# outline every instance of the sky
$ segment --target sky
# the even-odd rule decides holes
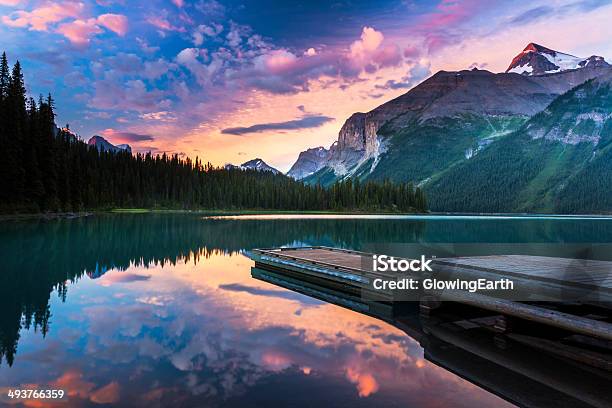
[[[317,146],[330,147],[344,122],[354,112],[365,112],[404,93],[439,70],[482,69],[503,73],[514,56],[530,42],[582,57],[600,55],[612,61],[612,1],[591,0],[505,1],[464,0],[418,1],[404,0],[374,1],[170,0],[64,0],[0,0],[0,50],[5,50],[11,64],[18,58],[24,67],[27,87],[32,96],[51,92],[56,100],[59,127],[67,125],[85,141],[97,133],[115,144],[128,143],[138,152],[171,153],[219,164],[244,162],[257,157],[285,172],[294,163],[300,151]]]

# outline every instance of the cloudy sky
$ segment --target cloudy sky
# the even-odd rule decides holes
[[[369,110],[401,94],[440,69],[457,70],[475,66],[495,72],[504,71],[514,55],[532,41],[557,50],[580,56],[600,55],[612,60],[612,1],[590,0],[511,1],[372,1],[174,0],[84,0],[80,1],[20,0],[0,0],[0,47],[7,52],[11,64],[18,58],[25,67],[28,90],[33,94],[52,92],[58,104],[58,124],[67,124],[85,140],[97,133],[116,143],[129,143],[138,151],[167,152],[202,158],[215,164],[238,163],[258,156],[282,170],[287,170],[300,152],[308,147],[331,145],[345,119],[353,112]]]

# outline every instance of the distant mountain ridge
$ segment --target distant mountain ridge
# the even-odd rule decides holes
[[[224,167],[227,169],[232,169],[232,168],[244,170],[248,170],[267,171],[271,172],[274,174],[279,174],[280,171],[271,166],[270,166],[261,159],[260,158],[256,158],[243,163],[237,166],[232,164],[226,164]]]
[[[87,142],[89,146],[93,146],[97,148],[101,152],[116,152],[114,153],[125,151],[131,154],[132,153],[131,146],[127,144],[114,145],[109,142],[103,137],[98,135],[94,135],[94,136],[90,138]]]
[[[448,180],[449,186],[453,186],[453,179],[460,176],[451,169],[460,168],[504,140],[511,138],[529,122],[531,127],[537,125],[531,119],[546,111],[548,106],[573,89],[598,78],[606,77],[612,70],[609,64],[600,56],[581,59],[530,42],[521,55],[527,55],[527,59],[515,57],[508,70],[532,63],[532,71],[521,76],[513,72],[495,74],[486,70],[440,71],[402,95],[366,113],[356,113],[349,117],[340,130],[338,139],[316,165],[319,169],[303,178],[306,183],[327,185],[349,177],[356,177],[362,180],[380,180],[411,181],[424,188],[430,198],[431,208],[442,211],[451,210],[447,195],[435,193],[435,189],[442,188],[441,180]],[[587,147],[592,153],[601,143],[594,145],[593,140],[605,140],[607,130],[612,126],[609,117],[596,111],[581,111],[578,105],[574,125],[555,129],[538,130],[545,136],[534,139],[536,144],[556,143],[568,149]],[[452,211],[497,211],[534,210],[553,211],[555,204],[528,194],[521,204],[487,208],[485,197],[470,197],[460,191],[455,194],[460,203],[453,204]],[[301,153],[293,167],[302,168],[300,161],[311,156],[307,151]],[[558,62],[555,68],[538,62],[543,58],[550,62],[549,57]],[[500,173],[497,182],[503,187],[506,175]],[[291,175],[298,178],[307,172],[290,171]],[[587,101],[595,96],[584,93]],[[584,130],[584,126],[596,133],[590,134]],[[497,173],[497,168],[493,167],[490,172]],[[568,56],[575,58],[571,64]],[[598,92],[606,92],[603,86]],[[571,211],[582,211],[579,207]]]

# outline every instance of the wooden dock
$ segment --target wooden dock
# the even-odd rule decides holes
[[[585,335],[602,340],[609,346],[612,341],[612,262],[531,256],[501,255],[435,259],[432,263],[434,272],[404,275],[422,281],[428,278],[474,280],[483,278],[491,280],[507,278],[515,282],[518,289],[513,298],[497,292],[492,294],[474,293],[463,290],[420,290],[417,298],[425,312],[442,302],[447,301],[497,313],[501,316],[500,330],[509,330],[512,325],[504,320],[519,320],[545,326],[571,334]],[[356,298],[391,303],[398,302],[397,291],[383,290],[374,290],[373,283],[376,279],[399,279],[398,273],[373,271],[371,254],[362,252],[326,247],[257,249],[252,251],[255,267],[262,270],[277,273],[300,282],[307,282],[345,293]]]

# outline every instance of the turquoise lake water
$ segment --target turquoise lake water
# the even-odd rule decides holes
[[[438,407],[511,406],[506,401],[430,361],[419,341],[400,329],[381,320],[254,279],[251,275],[252,262],[244,253],[250,249],[282,246],[323,245],[361,250],[403,248],[407,243],[430,248],[443,243],[470,252],[515,251],[534,254],[562,254],[567,250],[606,260],[612,240],[612,219],[592,217],[397,217],[287,216],[205,217],[200,214],[113,214],[67,220],[2,222],[0,228],[2,271],[0,277],[0,387],[40,387],[66,390],[71,406],[249,406],[385,406]]]

